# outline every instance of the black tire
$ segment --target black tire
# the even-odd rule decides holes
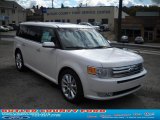
[[[25,66],[24,65],[22,53],[19,51],[18,50],[15,54],[15,61],[16,67],[18,71],[24,71],[25,70]]]
[[[60,79],[59,77],[60,81],[60,86],[63,97],[68,101],[72,103],[75,103],[76,104],[81,102],[83,98],[84,98],[82,85],[80,79],[76,73],[72,70],[71,69],[67,69],[63,71],[62,72],[60,75]],[[73,86],[75,86],[75,84],[76,84],[76,88],[76,89],[70,85],[67,86],[69,87],[64,87],[65,82],[63,81],[65,81],[64,78],[68,75],[69,77],[69,75],[73,77],[71,81],[74,83],[75,83]],[[69,92],[70,90],[71,92],[72,91],[72,93],[72,94],[75,93],[75,95],[73,98],[70,92],[70,98],[69,97]],[[68,89],[68,98],[67,96],[67,92],[65,95],[64,90],[65,90],[67,91]],[[76,80],[75,81],[75,82],[72,81]],[[76,91],[77,92],[74,92],[73,91]]]

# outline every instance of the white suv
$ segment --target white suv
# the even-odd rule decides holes
[[[112,99],[127,95],[136,91],[141,87],[143,80],[139,78],[146,74],[146,70],[143,67],[143,58],[135,53],[129,52],[116,48],[112,48],[108,42],[96,30],[91,27],[87,26],[73,24],[41,22],[26,22],[20,24],[20,28],[17,32],[17,35],[14,46],[16,67],[20,71],[24,70],[25,66],[29,68],[48,79],[59,85],[61,89],[63,96],[69,101],[75,103],[80,101],[83,97],[100,100]]]

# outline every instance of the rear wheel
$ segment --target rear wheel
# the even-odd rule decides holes
[[[15,57],[15,61],[16,67],[18,71],[23,71],[25,68],[22,55],[20,51],[18,51],[17,53],[16,51]]]
[[[73,71],[69,69],[65,70],[64,70],[60,76],[60,83],[61,91],[65,99],[70,102],[74,103],[78,103],[82,100],[83,96],[83,91],[82,87],[81,82],[77,74]]]

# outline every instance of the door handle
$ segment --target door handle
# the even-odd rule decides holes
[[[35,50],[38,52],[40,52],[40,48],[39,48]]]

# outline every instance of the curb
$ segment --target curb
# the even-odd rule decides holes
[[[15,36],[11,37],[0,37],[0,40],[3,41],[14,41],[15,37]]]
[[[15,37],[15,35],[0,35],[0,38],[11,38]]]

